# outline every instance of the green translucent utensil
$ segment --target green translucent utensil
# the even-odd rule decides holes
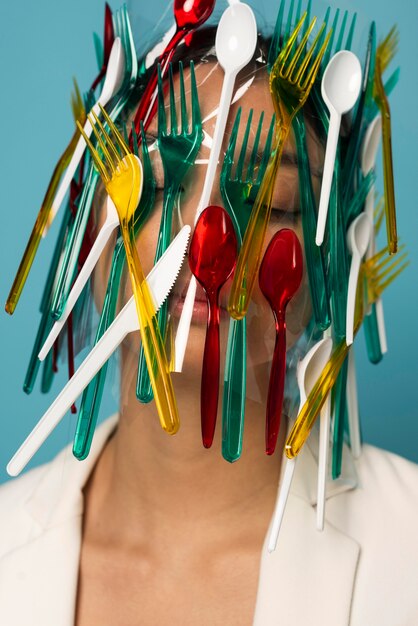
[[[193,61],[190,66],[191,90],[191,119],[187,109],[183,65],[179,63],[180,103],[181,125],[177,123],[176,100],[173,71],[171,64],[169,70],[169,93],[171,130],[167,130],[167,123],[164,102],[164,94],[161,67],[158,67],[158,144],[164,170],[164,197],[161,218],[154,263],[158,261],[167,249],[172,240],[172,231],[173,211],[176,199],[185,176],[193,164],[198,153],[203,139],[202,123]],[[143,403],[151,402],[153,396],[151,384],[145,360],[144,352],[141,345],[139,358],[136,396]],[[168,299],[157,313],[157,319],[160,326],[162,337],[166,334],[168,314]]]
[[[85,459],[89,453],[97,421],[106,378],[108,362],[106,362],[99,372],[93,379],[83,392],[73,445],[73,455],[80,460]],[[120,287],[126,258],[122,236],[119,235],[113,254],[110,272],[103,306],[95,339],[95,346],[100,339],[115,319]],[[144,129],[141,124],[142,141],[143,189],[141,199],[138,207],[134,225],[136,236],[146,222],[154,206],[155,192],[155,183]],[[134,152],[138,156],[138,142],[134,127],[132,133]]]
[[[235,157],[236,146],[242,111],[239,107],[234,123],[229,143],[224,160],[220,180],[220,188],[225,207],[233,222],[237,238],[238,248],[240,248],[251,213],[252,207],[260,187],[270,156],[276,117],[273,116],[264,148],[258,160],[260,138],[263,125],[264,113],[261,113],[252,150],[248,150],[248,142],[252,124],[253,110],[250,110],[240,152],[237,161]],[[231,317],[229,328],[224,376],[222,412],[222,455],[228,462],[234,462],[241,456],[245,409],[246,387],[246,318],[235,320]],[[232,169],[236,162],[236,169],[233,174]],[[248,167],[244,174],[244,166]]]
[[[59,319],[63,312],[77,271],[77,264],[87,225],[95,192],[100,176],[94,168],[93,162],[90,166],[87,176],[90,181],[89,189],[83,193],[64,256],[61,273],[55,289],[51,313],[54,319]],[[114,122],[123,110],[135,85],[138,72],[138,65],[136,56],[135,45],[126,6],[123,6],[113,17],[114,21],[115,37],[120,37],[125,55],[125,72],[121,88],[115,98],[111,101],[109,117]]]

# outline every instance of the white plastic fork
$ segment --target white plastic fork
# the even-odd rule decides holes
[[[125,56],[121,40],[118,36],[114,41],[109,59],[107,71],[102,91],[97,101],[90,112],[94,112],[98,117],[100,114],[100,106],[105,107],[110,100],[117,92],[122,84],[125,70]],[[82,157],[86,147],[86,143],[82,135],[80,137],[70,163],[62,180],[52,204],[49,220],[44,230],[43,235],[45,237],[62,203]],[[88,118],[84,126],[84,131],[89,138],[92,132],[92,127]]]
[[[257,41],[257,23],[252,9],[245,3],[238,2],[230,5],[224,12],[219,23],[216,35],[216,53],[218,61],[225,72],[212,146],[203,189],[195,217],[195,225],[201,213],[209,203],[218,163],[237,74],[248,64],[255,52]],[[188,339],[197,287],[196,279],[192,276],[190,281],[178,326],[175,342],[175,371],[181,373]]]

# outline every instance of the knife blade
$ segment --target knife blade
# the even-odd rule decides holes
[[[7,471],[10,476],[17,476],[24,468],[61,420],[76,399],[129,333],[139,330],[139,324],[133,295],[74,374],[19,448],[7,465]],[[175,282],[183,262],[191,230],[190,226],[185,225],[147,277],[147,281],[154,299],[155,309],[159,309],[168,296]]]

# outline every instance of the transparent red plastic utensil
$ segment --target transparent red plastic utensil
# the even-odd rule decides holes
[[[301,283],[303,271],[303,259],[301,245],[295,233],[289,229],[283,229],[275,234],[266,251],[259,272],[259,283],[261,291],[271,306],[275,320],[276,332],[276,339],[273,359],[271,368],[267,403],[266,424],[266,452],[269,456],[274,453],[280,426],[284,390],[286,366],[286,324],[285,317],[286,307],[297,291]]]
[[[98,75],[93,82],[91,88],[93,92],[103,79],[106,73],[111,50],[114,40],[114,32],[112,12],[110,7],[106,1],[105,6],[105,11],[104,32],[103,41],[104,45],[103,50],[103,62],[102,66]]]
[[[192,272],[205,291],[208,302],[208,320],[203,362],[201,389],[201,415],[202,439],[204,447],[208,448],[212,445],[216,423],[219,389],[220,356],[219,325],[220,312],[219,307],[219,294],[222,287],[233,272],[236,263],[237,253],[237,241],[235,231],[230,217],[222,207],[214,205],[206,208],[202,213],[196,225],[190,246],[189,255],[189,265]]]
[[[168,69],[169,65],[179,43],[190,34],[208,20],[213,11],[216,0],[174,0],[174,15],[176,23],[176,30],[159,59],[163,79]],[[158,77],[156,64],[142,97],[134,119],[135,129],[139,139],[141,137],[140,128],[140,122],[142,121],[146,131],[157,111],[157,81]]]

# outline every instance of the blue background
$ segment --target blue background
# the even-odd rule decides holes
[[[69,105],[72,76],[76,76],[82,90],[87,89],[97,72],[92,36],[94,30],[102,36],[104,3],[97,0],[39,0],[35,2],[25,1],[2,3],[0,11],[2,34],[0,39],[2,148],[1,153],[1,224],[0,303],[5,304],[10,286],[54,166],[73,131]],[[384,299],[388,332],[389,352],[378,367],[370,365],[365,354],[364,339],[361,335],[356,345],[361,413],[364,440],[418,461],[418,367],[416,355],[418,348],[417,312],[418,210],[416,195],[418,129],[416,103],[418,99],[416,60],[418,56],[418,6],[415,0],[404,0],[400,3],[355,0],[343,3],[344,8],[361,13],[360,30],[372,19],[376,19],[379,38],[386,34],[394,22],[398,24],[401,37],[400,51],[392,67],[402,66],[401,80],[391,99],[393,119],[393,140],[399,232],[408,249],[411,265],[389,290]],[[50,237],[43,241],[22,297],[13,317],[0,313],[1,358],[0,365],[1,418],[0,423],[0,482],[7,480],[6,463],[65,383],[65,369],[63,365],[50,394],[44,396],[36,389],[29,397],[22,392],[22,385],[32,344],[39,320],[38,305],[59,224],[55,223]],[[28,466],[32,467],[52,458],[61,447],[70,441],[74,430],[75,416],[67,416]],[[149,3],[138,0],[129,3],[135,30],[145,33],[167,4],[166,0]],[[278,2],[254,0],[251,5],[269,20],[273,19]],[[116,410],[116,401],[110,391],[102,407],[102,418]],[[323,3],[315,3],[318,15],[323,16]],[[217,5],[221,11],[226,5],[225,0],[218,0]],[[114,11],[120,6],[111,2]]]

